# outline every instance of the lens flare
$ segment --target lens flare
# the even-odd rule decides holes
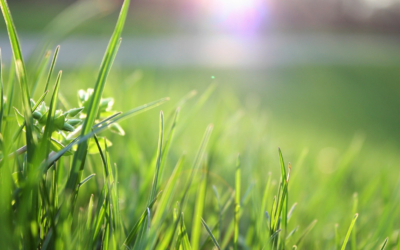
[[[265,22],[268,15],[269,6],[266,0],[203,0],[203,7],[207,9],[207,10],[211,16],[213,23],[218,25],[222,28],[232,31],[251,33],[258,31]]]

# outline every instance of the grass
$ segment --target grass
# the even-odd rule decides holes
[[[62,47],[56,47],[50,63],[50,52],[45,49],[41,57],[24,62],[15,27],[5,0],[0,1],[13,49],[13,65],[2,65],[0,73],[2,99],[0,117],[1,140],[0,185],[0,243],[4,249],[294,249],[399,249],[400,244],[398,216],[399,212],[400,186],[397,181],[399,172],[393,166],[391,153],[376,148],[375,154],[363,151],[364,136],[356,134],[343,151],[306,149],[294,139],[298,130],[279,136],[286,124],[268,128],[264,109],[254,104],[241,104],[239,95],[214,83],[208,87],[195,91],[179,82],[175,85],[160,85],[149,79],[135,80],[135,83],[124,83],[126,72],[118,68],[110,70],[117,52],[129,2],[125,1],[96,79],[92,79],[92,71],[85,68],[59,72],[55,80],[53,76],[58,53],[62,53]],[[320,134],[315,131],[315,135],[308,139],[320,142]],[[137,79],[137,72],[129,72],[127,79]],[[140,114],[136,119],[125,119]]]

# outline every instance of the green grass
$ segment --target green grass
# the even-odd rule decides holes
[[[343,69],[339,75],[333,68],[295,68],[279,69],[259,75],[272,85],[238,85],[243,79],[235,79],[237,72],[209,72],[200,70],[196,73],[136,71],[125,69],[120,65],[110,70],[117,52],[129,2],[125,1],[102,63],[94,79],[95,70],[85,67],[66,69],[53,81],[52,74],[58,53],[62,53],[62,47],[56,47],[51,64],[49,50],[29,62],[39,60],[38,64],[24,63],[14,25],[5,0],[0,1],[13,49],[13,65],[2,65],[0,73],[3,100],[0,115],[1,132],[0,143],[0,242],[2,249],[319,249],[400,249],[399,212],[400,190],[397,149],[399,132],[395,129],[397,105],[396,90],[388,81],[379,89],[369,77],[373,70]],[[345,74],[351,81],[358,77],[369,81],[362,96],[357,95],[359,89],[343,80]],[[364,135],[355,133],[358,128],[354,121],[369,122]],[[380,117],[388,117],[378,112],[386,108],[396,116],[390,121],[379,121]],[[392,70],[391,76],[398,74],[396,69],[379,69],[374,74],[385,76]],[[333,121],[336,112],[343,113],[342,119],[350,124]],[[369,103],[378,95],[384,96],[380,105]],[[379,138],[393,137],[390,144],[379,144]],[[334,85],[333,91],[323,90]],[[311,75],[314,81],[306,84]],[[366,112],[355,116],[356,111]]]

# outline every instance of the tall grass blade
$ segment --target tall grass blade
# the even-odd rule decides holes
[[[280,148],[278,148],[280,163],[281,168],[281,172],[282,184],[286,179],[286,168],[284,162],[283,156]]]
[[[151,190],[147,204],[147,208],[149,205],[155,197],[157,193],[158,187],[159,172],[161,163],[162,153],[163,144],[164,126],[164,116],[162,110],[160,113],[159,129],[159,133],[156,162],[156,166],[155,168],[152,186]],[[135,244],[135,249],[142,249],[143,247],[143,242],[142,242],[146,229],[146,223],[143,223]],[[150,227],[150,222],[147,222],[147,227]]]
[[[270,238],[271,241],[275,240],[280,232],[283,230],[281,229],[279,229],[273,233]]]
[[[213,190],[215,194],[217,200],[218,210],[218,223],[217,221],[218,229],[218,240],[222,239],[221,238],[222,228],[222,206],[219,193],[218,192],[217,188],[213,185]]]
[[[93,213],[93,193],[90,197],[88,208],[88,212],[86,225],[86,229],[90,234],[91,227],[92,229]]]
[[[340,248],[340,238],[338,230],[339,225],[337,224],[335,224],[335,242],[336,250],[339,250]]]
[[[188,235],[183,218],[183,213],[180,220],[181,224],[180,233],[182,240],[183,250],[190,250],[192,249],[191,244],[190,244]]]
[[[90,175],[83,180],[79,183],[79,187],[80,187],[86,183],[88,181],[93,178],[96,174],[92,174]]]
[[[356,226],[358,225],[354,224],[353,229],[351,235],[351,250],[355,250],[357,249],[356,234],[357,228],[356,230]],[[357,213],[358,209],[358,194],[356,193],[354,193],[353,198],[353,204],[352,213],[355,214]]]
[[[196,174],[199,167],[204,157],[209,140],[213,129],[213,125],[211,123],[206,129],[205,133],[204,133],[202,141],[199,149],[196,155],[191,171],[191,173],[185,187],[183,195],[181,200],[180,205],[183,206],[186,200],[186,196],[192,183],[193,179]]]
[[[118,50],[120,43],[120,38],[127,15],[129,6],[130,0],[125,0],[122,6],[120,14],[117,23],[103,59],[94,89],[94,91],[90,99],[86,118],[82,126],[81,136],[84,136],[90,132],[95,121],[99,108],[100,102],[108,75]],[[70,174],[66,188],[66,192],[73,192],[77,184],[80,174],[83,170],[84,164],[81,164],[86,156],[87,142],[85,141],[79,144],[76,152],[74,155],[71,167]]]
[[[54,129],[53,127],[54,125],[54,118],[57,105],[58,95],[61,77],[62,75],[62,71],[60,71],[57,77],[57,78],[49,108],[48,115],[42,141],[41,149],[41,153],[45,153],[46,157],[48,156],[50,150],[51,136],[52,133]],[[41,160],[42,158],[38,159]]]
[[[44,57],[42,58],[40,63],[35,74],[33,81],[34,83],[32,87],[31,94],[32,98],[34,96],[38,85],[40,80],[41,80],[42,76],[43,75],[50,58],[51,51],[49,49],[47,52],[46,50]]]
[[[198,111],[203,107],[206,102],[210,97],[214,91],[216,87],[216,85],[215,84],[211,84],[198,99],[196,103],[194,105],[191,112],[188,116],[186,116],[182,122],[182,124],[186,124],[188,121],[192,120],[193,116],[195,116]],[[198,92],[192,92],[188,94],[188,97],[190,98],[183,98],[182,103],[183,103],[181,106],[189,99],[194,96]],[[181,131],[182,130],[178,131],[181,132]]]
[[[267,212],[267,204],[269,192],[270,187],[271,183],[271,174],[269,171],[267,182],[264,191],[262,200],[260,214],[260,218],[262,218],[264,217],[264,213]],[[259,226],[258,231],[259,229],[259,235],[263,234],[263,228],[262,228],[265,224],[263,219]],[[268,222],[267,225],[268,227]]]
[[[194,215],[192,221],[192,222],[191,245],[193,250],[195,250],[199,249],[200,245],[201,227],[201,222],[204,208],[206,189],[207,179],[207,175],[205,174],[204,173],[201,179],[197,194],[196,201],[194,209]]]
[[[397,240],[397,250],[400,250],[400,233],[398,233]]]
[[[170,203],[176,189],[177,184],[179,181],[179,173],[180,175],[183,164],[185,156],[183,154],[179,159],[175,167],[161,196],[157,206],[155,214],[153,217],[151,230],[152,230],[153,239],[151,244],[149,248],[153,249],[154,245],[156,242],[157,236],[161,233],[159,229],[164,221],[166,216],[169,211]],[[168,233],[163,239],[160,243],[158,247],[162,249],[166,248],[172,234]],[[170,230],[172,233],[172,226]]]
[[[155,173],[153,180],[153,182],[151,192],[148,200],[147,207],[155,197],[157,193],[158,184],[159,172],[161,163],[162,151],[163,144],[164,126],[164,116],[162,111],[160,112],[159,131],[158,145],[157,152],[157,159]]]
[[[134,225],[132,228],[132,229],[128,234],[128,235],[123,244],[123,246],[128,247],[134,242],[134,240],[143,224],[145,223],[147,218],[148,213],[147,207],[139,219]],[[152,208],[157,199],[160,194],[160,192],[150,204],[148,207],[149,209],[153,209]]]
[[[287,235],[286,240],[290,238],[294,233],[296,233],[299,227],[298,225],[297,227],[296,227]]]
[[[179,204],[179,209],[177,217],[178,217],[175,223],[173,231],[174,233],[171,238],[170,242],[168,244],[169,247],[172,247],[172,240],[174,239],[174,235],[179,225],[178,225],[181,219],[182,213],[186,200],[186,197],[189,190],[191,186],[193,179],[197,172],[197,170],[205,154],[205,153],[211,133],[213,129],[213,125],[211,123],[207,128],[203,136],[203,138],[195,159],[193,164],[189,178],[185,186],[181,200]]]
[[[32,161],[34,153],[34,146],[36,143],[36,139],[34,133],[32,112],[30,106],[30,96],[29,91],[26,71],[18,37],[10,11],[7,4],[6,0],[0,0],[0,5],[6,25],[9,38],[13,53],[13,56],[16,68],[17,75],[20,85],[22,92],[22,101],[24,109],[24,114],[26,125],[26,140],[28,152],[27,158],[29,163]]]
[[[49,92],[48,90],[44,92],[38,99],[35,105],[33,106],[32,111],[33,112],[34,112],[44,99],[48,93]]]
[[[356,215],[354,216],[347,233],[341,248],[341,250],[345,250],[346,246],[351,234],[353,228],[358,217],[358,214],[354,214]]]
[[[202,219],[202,223],[203,225],[206,229],[214,244],[217,248],[219,250],[220,250],[220,247],[217,241],[212,232],[209,228],[204,220],[205,219]]]
[[[303,233],[298,240],[296,244],[298,246],[302,243],[304,239],[309,233],[313,228],[317,222],[317,220],[314,220],[304,231]]]
[[[10,67],[8,81],[7,94],[6,96],[7,100],[6,104],[7,106],[7,113],[5,114],[9,115],[10,114],[13,102],[15,77],[16,73],[15,70],[15,63],[13,58]]]
[[[50,67],[49,72],[47,78],[46,84],[43,92],[45,92],[49,89],[48,88],[53,71],[57,60],[60,47],[60,45],[58,45],[55,50]]]
[[[239,219],[240,205],[240,201],[241,193],[240,195],[241,187],[241,177],[240,160],[240,156],[238,156],[237,159],[236,169],[235,182],[235,201],[234,220],[234,249],[236,250],[238,249],[239,231]]]
[[[297,206],[297,203],[294,203],[288,213],[287,216],[288,220],[287,218],[288,222],[289,222],[290,219],[296,206]]]
[[[188,101],[192,98],[197,95],[197,91],[195,90],[193,90],[191,91],[182,98],[177,104],[177,108],[181,107],[187,103],[187,101]]]
[[[388,240],[388,236],[384,241],[380,249],[380,250],[384,250],[386,247]]]
[[[181,108],[179,107],[178,107],[175,112],[175,113],[171,127],[163,150],[162,149],[162,154],[160,168],[160,183],[162,182],[162,178],[163,176],[165,163],[168,156],[168,155],[172,141],[173,140],[177,122],[178,122],[180,112]]]
[[[96,217],[94,221],[92,230],[93,232],[91,240],[91,246],[95,246],[97,241],[100,234],[100,231],[104,223],[104,219],[106,215],[106,211],[108,207],[108,201],[109,203],[108,194],[108,185],[105,183],[102,190],[100,198],[97,205]]]
[[[230,240],[234,234],[235,226],[235,219],[234,216],[232,220],[231,220],[227,230],[226,229],[225,236],[221,242],[221,248],[224,249],[225,249]],[[247,205],[249,195],[254,185],[252,184],[250,184],[245,193],[240,201],[240,207],[243,207],[246,203]],[[223,214],[225,210],[226,211],[227,208],[236,197],[235,198],[236,194],[237,193],[233,192],[233,196],[229,198],[223,210]],[[238,219],[239,221],[243,213],[243,210],[239,210],[239,217]]]
[[[116,181],[114,182],[114,186],[112,194],[113,210],[114,221],[115,221],[114,225],[115,235],[117,235],[117,241],[115,244],[115,248],[117,247],[117,243],[118,241],[118,245],[121,241],[121,237],[126,237],[123,225],[120,211],[119,200],[119,191],[118,182],[119,178],[117,164],[114,164],[114,177]]]
[[[4,98],[3,81],[3,68],[2,57],[1,48],[0,51],[0,99],[1,97],[0,104],[0,134],[2,131],[2,127],[4,111]]]

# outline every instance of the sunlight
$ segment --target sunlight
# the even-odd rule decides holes
[[[269,8],[268,7],[267,1],[259,0],[204,0],[200,2],[202,2],[203,6],[211,16],[215,23],[221,26],[221,28],[227,29],[233,31],[244,33],[253,33],[257,31],[265,20],[267,16]]]

